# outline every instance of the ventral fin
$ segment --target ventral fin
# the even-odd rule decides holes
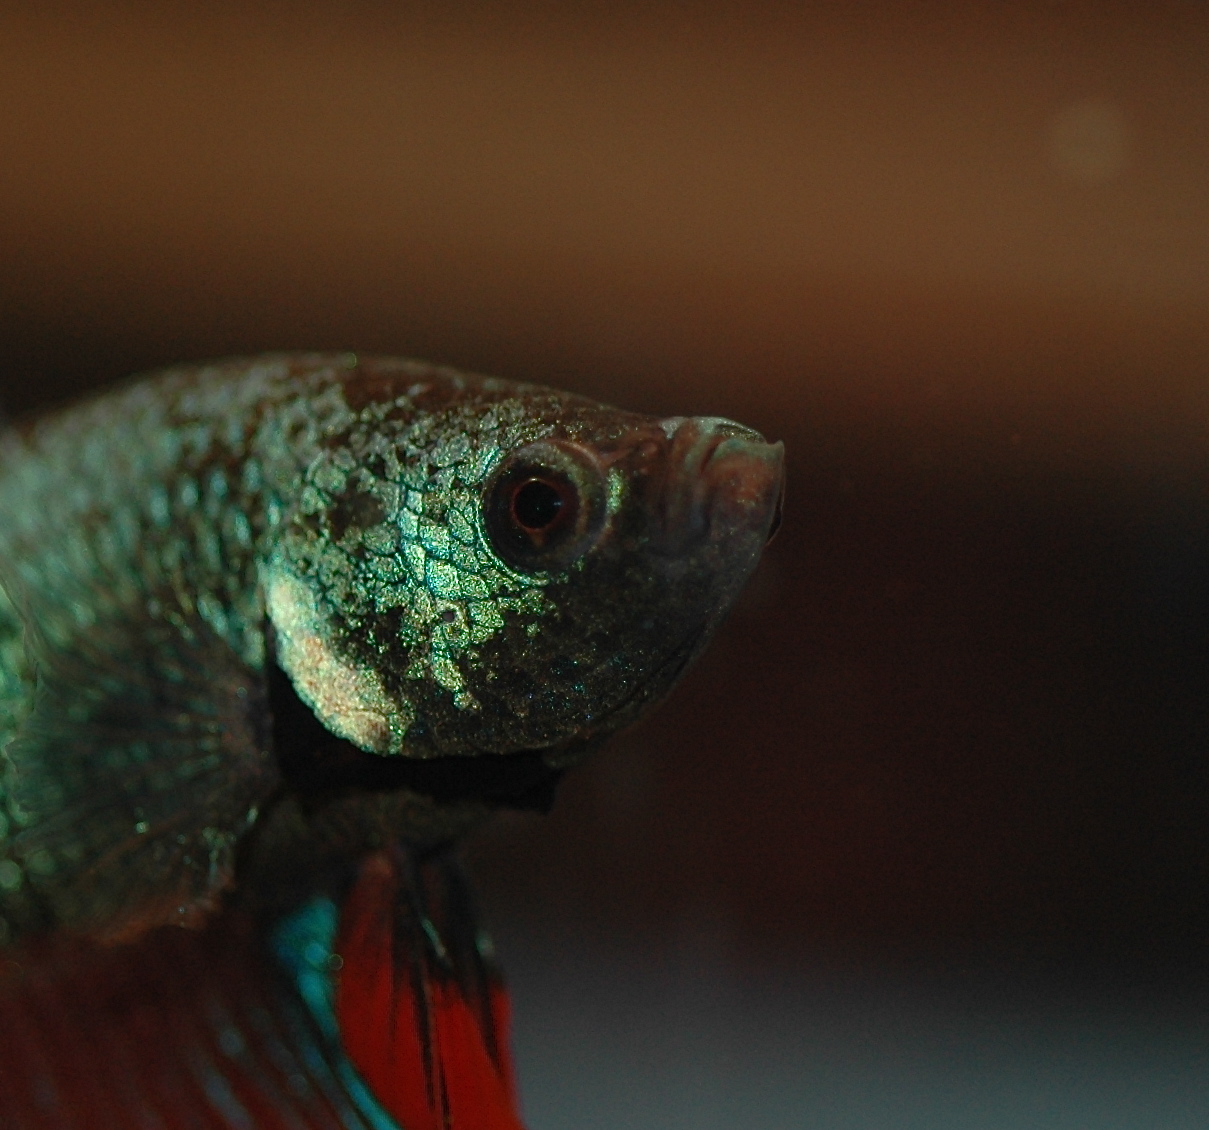
[[[485,939],[477,927],[465,883],[452,859],[444,854],[418,863],[401,849],[369,856],[343,906],[336,948],[341,961],[336,986],[336,1015],[345,1052],[382,1106],[407,1130],[524,1130],[518,1117],[507,1031],[507,997]]]
[[[43,633],[36,605],[14,600],[25,623],[26,648],[36,683],[29,712],[4,750],[4,790],[17,832],[6,848],[52,924],[106,941],[131,939],[149,928],[166,923],[199,924],[232,880],[236,842],[278,785],[264,681],[202,617],[175,608],[159,615],[110,607],[74,632]]]

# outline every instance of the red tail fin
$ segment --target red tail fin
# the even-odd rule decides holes
[[[377,1099],[406,1130],[524,1130],[515,1111],[510,1056],[506,1045],[508,1009],[505,990],[480,943],[461,877],[447,856],[420,865],[400,853],[378,853],[367,860],[342,910],[336,950],[342,961],[336,987],[336,1012],[345,1051]]]

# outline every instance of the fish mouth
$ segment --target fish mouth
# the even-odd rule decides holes
[[[668,554],[681,554],[699,542],[749,538],[762,548],[778,528],[784,490],[784,444],[767,442],[758,432],[721,417],[674,417],[659,422],[667,438],[665,477],[661,485],[659,507],[661,535],[652,547]]]

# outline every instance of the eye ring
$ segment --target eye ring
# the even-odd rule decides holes
[[[602,530],[606,513],[607,486],[604,473],[590,452],[568,441],[544,440],[513,451],[495,470],[484,488],[485,528],[494,549],[505,563],[523,572],[557,571],[567,567],[590,549]]]

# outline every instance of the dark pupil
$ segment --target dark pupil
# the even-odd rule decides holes
[[[552,525],[559,515],[564,502],[560,493],[552,484],[535,479],[523,483],[514,493],[512,507],[514,519],[525,529],[533,531],[543,530]]]

